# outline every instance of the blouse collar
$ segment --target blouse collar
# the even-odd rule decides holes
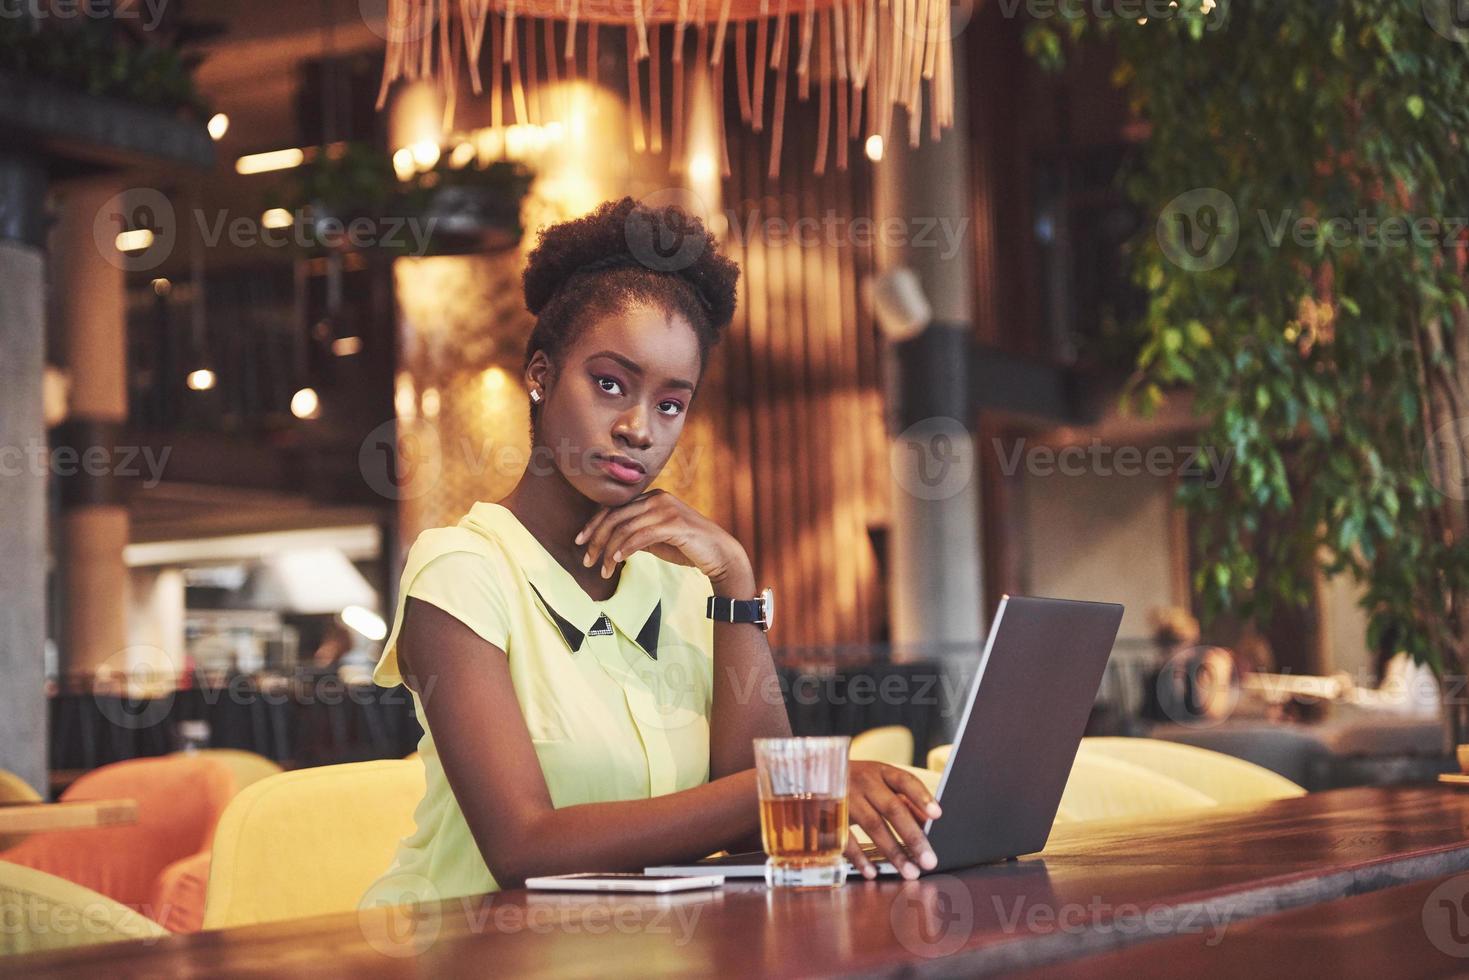
[[[540,603],[573,653],[578,651],[587,635],[599,635],[608,629],[603,614],[613,627],[649,655],[656,660],[661,616],[659,576],[653,563],[659,559],[644,552],[636,552],[624,561],[615,593],[600,604],[591,599],[578,583],[508,509],[497,503],[476,502],[458,524],[484,535],[497,537],[511,549]]]

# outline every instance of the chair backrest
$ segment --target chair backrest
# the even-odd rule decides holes
[[[234,792],[234,778],[227,765],[201,756],[142,757],[105,766],[80,776],[61,797],[62,802],[122,798],[136,800],[139,815],[136,824],[33,834],[17,846],[0,853],[0,859],[44,871],[91,889],[147,914],[159,874],[172,863],[209,847],[220,816]]]
[[[21,777],[7,770],[0,769],[0,804],[15,804],[44,802],[43,797]],[[12,848],[31,835],[23,833],[17,834],[0,835],[0,851]]]
[[[30,867],[0,861],[0,916],[7,925],[0,932],[0,956],[5,956],[132,939],[160,938],[168,935],[167,931],[156,923],[108,897],[67,880]]]
[[[326,766],[290,771],[261,780],[237,795],[225,812],[216,834],[210,870],[203,928],[212,929],[354,910],[366,889],[391,863],[400,840],[414,832],[413,814],[425,790],[425,768],[420,762],[394,759]]]
[[[910,766],[913,760],[914,738],[910,729],[902,725],[889,725],[869,729],[853,737],[850,745],[849,758],[855,761],[868,761],[881,762],[893,765]]]
[[[1242,804],[1303,796],[1306,791],[1295,783],[1266,768],[1226,754],[1195,746],[1148,738],[1096,737],[1083,739],[1080,752],[1097,754],[1135,764],[1188,786],[1208,796],[1221,805]]]
[[[942,773],[952,752],[954,746],[950,743],[932,748],[928,753],[926,759],[926,765],[929,770]]]
[[[1094,753],[1078,753],[1059,805],[1057,824],[1102,819],[1144,819],[1217,806],[1212,798],[1179,782],[1131,763]]]
[[[234,773],[236,793],[269,776],[278,774],[284,771],[283,767],[274,761],[262,755],[245,750],[226,748],[195,749],[193,753],[181,752],[174,755],[187,755],[191,754],[216,760],[226,765]]]

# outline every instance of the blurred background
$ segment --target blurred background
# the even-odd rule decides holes
[[[1279,548],[1247,506],[1224,559],[1206,495],[1271,493],[1265,472],[1294,451],[1268,427],[1238,436],[1241,417],[1265,419],[1295,383],[1284,368],[1270,385],[1186,366],[1155,379],[1159,348],[1173,365],[1207,348],[1216,323],[1158,321],[1157,296],[1205,266],[1175,261],[1166,283],[1146,271],[1170,243],[1154,229],[1166,197],[1127,182],[1179,148],[1134,85],[1149,68],[1142,44],[1011,4],[954,5],[914,40],[848,3],[782,19],[783,33],[747,10],[681,27],[667,9],[640,40],[631,19],[528,7],[516,18],[425,15],[412,5],[361,0],[114,0],[67,16],[47,5],[0,20],[0,445],[5,453],[0,532],[0,762],[48,798],[103,764],[197,748],[245,748],[288,769],[409,754],[420,735],[407,692],[370,685],[406,548],[417,534],[507,493],[527,462],[527,409],[520,369],[530,326],[518,279],[537,229],[624,194],[697,212],[743,269],[737,314],[662,483],[737,535],[782,605],[774,642],[798,733],[907,727],[914,764],[948,740],[991,613],[1004,593],[1121,601],[1128,608],[1090,732],[1188,740],[1253,759],[1310,788],[1420,776],[1444,764],[1437,680],[1406,656],[1404,635],[1367,629],[1379,599],[1307,537]],[[1152,43],[1197,44],[1202,68],[1225,63],[1292,16],[1251,10],[1256,27],[1153,23]],[[1281,538],[1342,518],[1280,513]],[[780,43],[783,63],[750,73],[747,50]],[[1319,460],[1306,454],[1291,480],[1307,483]],[[1189,16],[1221,18],[1211,3],[1184,3]],[[882,277],[910,270],[916,293]],[[1421,421],[1401,440],[1422,447]],[[848,69],[874,72],[860,89]]]

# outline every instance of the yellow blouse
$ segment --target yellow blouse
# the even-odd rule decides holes
[[[613,597],[596,603],[504,506],[480,502],[454,526],[423,531],[406,559],[393,628],[372,678],[382,687],[401,684],[396,647],[407,596],[431,603],[460,620],[506,654],[513,682],[554,806],[646,798],[687,789],[708,781],[713,625],[704,612],[711,585],[703,573],[639,552],[626,559]],[[426,770],[426,792],[415,811],[416,831],[401,841],[392,864],[364,893],[363,906],[471,895],[498,890],[447,781],[435,745],[457,733],[431,731],[422,701],[433,696],[433,678],[424,678],[422,692],[411,691],[423,735],[418,748]]]

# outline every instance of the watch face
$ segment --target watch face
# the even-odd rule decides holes
[[[772,589],[767,588],[762,591],[761,596],[763,608],[763,623],[764,630],[768,632],[773,623],[774,611],[774,601]]]

